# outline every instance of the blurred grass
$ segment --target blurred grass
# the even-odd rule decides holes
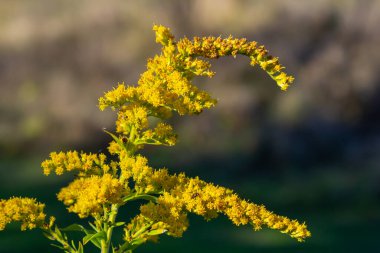
[[[380,248],[377,242],[379,235],[378,228],[380,224],[380,204],[373,188],[370,178],[376,178],[375,170],[373,175],[363,175],[360,171],[353,177],[351,172],[346,178],[341,176],[338,181],[336,175],[342,167],[316,169],[308,173],[301,173],[282,176],[255,175],[238,179],[232,177],[228,180],[222,175],[213,177],[217,183],[233,188],[243,197],[265,205],[272,211],[307,223],[314,236],[303,243],[299,243],[285,235],[266,229],[255,233],[250,226],[234,227],[224,216],[208,222],[194,215],[190,215],[190,228],[180,239],[163,236],[157,244],[150,243],[139,248],[135,252],[262,252],[266,253],[283,252],[379,252]],[[57,216],[57,223],[63,227],[78,220],[75,215],[66,213],[64,206],[55,199],[55,195],[62,186],[66,185],[70,177],[43,176],[39,167],[39,162],[34,158],[23,158],[14,160],[9,159],[0,161],[1,198],[15,195],[36,197],[40,201],[46,203],[48,214]],[[43,237],[40,231],[19,232],[19,226],[11,225],[6,232],[2,232],[0,238],[0,252],[61,252],[48,245],[49,241]],[[124,210],[121,216],[128,215],[132,210],[136,211],[137,207],[133,205],[130,210]],[[204,172],[204,178],[212,177]],[[206,168],[197,168],[201,171],[207,171]]]

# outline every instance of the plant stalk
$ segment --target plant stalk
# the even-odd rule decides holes
[[[119,206],[116,204],[112,204],[111,207],[110,213],[104,225],[104,230],[106,233],[106,240],[102,240],[101,243],[101,253],[109,253],[109,249],[111,244],[112,234],[114,226],[113,226],[115,222],[118,211]]]

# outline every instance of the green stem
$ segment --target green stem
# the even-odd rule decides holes
[[[109,219],[109,223],[112,225],[108,228],[107,233],[107,244],[108,249],[110,247],[112,235],[114,226],[118,211],[118,207],[120,207],[116,204],[113,204],[111,207],[111,213]]]
[[[153,224],[153,222],[150,222],[150,223],[143,227],[138,231],[134,234],[133,233],[132,238],[136,239],[134,238],[136,238],[148,230]]]
[[[101,243],[101,253],[108,253],[111,243],[112,236],[114,225],[118,211],[119,206],[116,204],[112,204],[111,207],[110,213],[105,213],[105,220],[103,228],[103,231],[107,232],[106,233],[106,240],[102,240]]]
[[[123,201],[124,203],[135,200],[140,199],[151,201],[155,203],[157,202],[157,197],[153,195],[147,194],[146,194],[133,193],[123,198]],[[155,192],[150,193],[153,194],[160,194],[160,192],[155,193]]]
[[[103,239],[101,242],[101,253],[108,253],[108,249],[107,244]]]
[[[133,124],[132,126],[131,124],[131,127],[129,139],[131,142],[134,142],[135,137],[136,133],[136,129]]]

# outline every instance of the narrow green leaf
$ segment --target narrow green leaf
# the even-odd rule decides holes
[[[154,202],[156,203],[157,201],[157,197],[150,195],[140,195],[139,198],[142,199]]]
[[[77,250],[75,243],[72,239],[71,241],[71,244],[73,249]]]
[[[60,237],[62,237],[62,234],[59,228],[56,226],[54,230],[55,233]]]
[[[47,233],[43,232],[43,235],[50,240],[55,240],[55,238],[51,235]]]
[[[122,226],[127,222],[117,222],[112,226],[114,227],[118,227]]]
[[[136,145],[144,144],[153,145],[164,145],[163,143],[157,140],[153,139],[138,139],[133,143]]]
[[[103,130],[103,131],[110,135],[113,139],[113,140],[119,144],[120,146],[125,148],[124,144],[117,136],[110,132],[104,129]]]
[[[154,235],[158,235],[166,233],[168,231],[165,229],[155,229],[157,230],[152,230],[147,233],[147,234],[152,236]]]
[[[125,197],[123,200],[124,203],[128,202],[128,201],[140,199],[151,201],[155,203],[157,202],[157,197],[155,196],[150,195],[146,194],[133,194],[135,195],[130,195]]]
[[[82,225],[76,224],[72,224],[64,228],[61,228],[60,230],[65,232],[76,231],[84,232],[86,230]]]
[[[91,243],[97,247],[97,248],[101,249],[101,238],[95,238],[91,240]]]
[[[50,244],[51,246],[64,250],[64,247],[60,245],[54,244]]]
[[[80,253],[84,253],[84,251],[83,246],[81,242],[79,242],[79,244],[77,252]]]
[[[100,231],[100,232],[93,234],[89,234],[84,237],[83,238],[83,243],[84,245],[88,243],[90,240],[92,243],[93,239],[95,241],[97,239],[102,239],[106,240],[106,233],[104,231]]]
[[[147,239],[145,238],[138,238],[133,240],[132,240],[130,244],[136,247],[146,242]]]
[[[131,233],[129,234],[133,234],[135,231],[137,224],[136,220],[135,221],[134,220],[132,224],[132,228],[129,232]]]
[[[96,227],[95,225],[90,222],[88,222],[90,226],[94,229],[94,232],[90,232],[92,233],[99,232],[99,231]]]
[[[151,144],[155,144],[160,142],[154,139],[146,139],[146,143]]]

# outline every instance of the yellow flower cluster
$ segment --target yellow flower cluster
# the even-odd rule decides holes
[[[123,106],[122,108],[118,113],[118,118],[116,122],[116,131],[125,135],[129,135],[131,131],[131,126],[134,126],[135,130],[139,130],[144,129],[148,127],[148,111],[146,107],[139,106],[135,104],[129,104],[131,105]]]
[[[116,122],[116,132],[121,134],[127,138],[129,142],[136,146],[144,144],[159,145],[166,145],[171,146],[176,143],[176,135],[173,131],[171,126],[162,122],[157,123],[156,127],[153,129],[148,129],[148,118],[149,112],[146,107],[138,106],[134,104],[130,104],[121,108],[118,113],[118,118]]]
[[[284,72],[281,71],[285,68],[279,63],[278,57],[270,56],[264,46],[257,46],[257,42],[247,42],[246,38],[239,39],[229,36],[228,38],[224,39],[220,37],[202,37],[204,38],[195,37],[192,42],[186,38],[180,40],[177,45],[177,50],[185,57],[197,57],[201,56],[207,58],[217,58],[230,55],[235,57],[237,54],[248,56],[251,60],[251,66],[258,65],[271,76],[271,78],[275,80],[277,84],[282,90],[286,90],[294,80],[293,76],[289,76]]]
[[[185,179],[184,174],[182,174],[175,176],[170,175],[167,169],[162,169],[156,170],[149,166],[147,158],[139,155],[133,157],[127,156],[122,156],[120,161],[120,165],[121,173],[120,178],[122,178],[124,183],[125,180],[132,179],[134,184],[134,190],[137,193],[161,193],[167,189],[171,189],[177,185],[182,183]]]
[[[111,141],[108,146],[108,150],[110,154],[114,155],[118,154],[123,151],[123,145],[121,145],[115,141]]]
[[[149,127],[148,117],[152,116],[164,119],[170,117],[172,112],[176,112],[180,115],[191,114],[197,114],[215,105],[217,101],[206,92],[193,85],[192,81],[195,76],[205,76],[212,77],[214,73],[210,69],[210,62],[198,58],[216,58],[231,55],[235,57],[238,54],[248,56],[251,60],[251,65],[258,65],[274,79],[284,91],[293,82],[294,78],[281,71],[285,68],[279,63],[278,59],[269,55],[267,50],[262,46],[258,46],[256,42],[249,42],[245,39],[238,39],[231,37],[224,39],[220,37],[195,37],[192,41],[186,38],[176,41],[168,28],[154,25],[153,29],[156,33],[156,42],[163,44],[162,53],[148,60],[147,69],[141,76],[137,86],[125,85],[121,83],[114,89],[106,93],[99,100],[99,108],[103,110],[108,107],[119,109],[116,129],[118,133],[126,136],[130,145],[134,145],[136,150],[146,144],[159,145],[157,144],[171,145],[175,144],[174,134],[170,131],[165,131],[165,135],[155,136],[152,130],[144,132],[140,131]],[[160,124],[155,131],[164,129]]]
[[[153,130],[149,129],[143,133],[141,140],[140,140],[135,144],[143,143],[161,145],[165,145],[172,146],[176,144],[177,139],[177,135],[173,132],[173,128],[169,125],[162,122],[159,122],[155,128]]]
[[[118,86],[111,91],[106,93],[103,97],[99,98],[99,107],[102,111],[103,110],[109,106],[113,106],[113,108],[118,108],[128,102],[132,102],[133,100],[137,99],[136,96],[137,95],[133,86],[125,86],[124,83],[119,83]]]
[[[140,207],[141,216],[149,220],[150,221],[154,222],[154,229],[161,229],[167,231],[167,234],[174,237],[181,237],[183,233],[187,230],[189,224],[186,212],[182,211],[177,201],[168,194],[163,193],[165,197],[159,197],[157,205],[151,202],[147,204]]]
[[[274,214],[266,209],[264,206],[257,205],[241,199],[231,190],[226,188],[207,183],[197,178],[189,178],[187,184],[174,190],[174,197],[183,203],[181,204],[189,211],[206,217],[206,219],[216,217],[218,213],[223,213],[236,225],[252,224],[255,230],[261,229],[262,226],[266,226],[270,228],[279,230],[284,233],[286,233],[302,242],[305,238],[310,236],[310,233],[307,229],[305,224],[299,224],[299,222],[295,220],[291,220],[285,217]]]
[[[300,241],[310,236],[305,224],[301,224],[295,220],[291,220],[285,217],[274,214],[262,206],[243,200],[236,195],[232,190],[205,182],[197,178],[188,178],[182,173],[178,175],[170,175],[166,169],[155,170],[147,165],[147,159],[141,156],[134,157],[126,157],[120,162],[123,178],[132,178],[135,184],[135,189],[137,193],[153,193],[162,192],[156,203],[149,203],[141,207],[141,215],[156,224],[160,222],[160,228],[168,230],[168,234],[178,237],[186,230],[188,223],[186,216],[188,211],[209,219],[216,218],[220,213],[225,215],[236,225],[242,225],[251,224],[256,231],[264,226],[286,233]]]
[[[73,171],[75,170],[79,171],[79,176],[83,176],[91,174],[100,175],[109,172],[110,170],[115,171],[116,169],[116,163],[112,162],[109,164],[106,163],[106,156],[103,154],[93,154],[79,153],[76,151],[70,151],[66,152],[54,152],[50,153],[50,159],[43,161],[41,165],[43,169],[43,173],[48,176],[51,172],[55,172],[57,175],[61,175],[65,172]]]
[[[79,217],[84,218],[90,215],[94,216],[103,213],[103,205],[108,204],[117,204],[122,202],[122,196],[126,195],[126,191],[118,179],[114,178],[109,174],[105,174],[102,176],[97,176],[93,175],[85,178],[81,177],[71,182],[68,186],[61,189],[57,196],[59,200],[68,206],[68,210],[71,212],[77,213]]]
[[[164,190],[164,194],[159,197],[157,204],[151,203],[141,208],[141,214],[153,221],[157,222],[161,221],[165,224],[164,228],[170,231],[171,235],[181,236],[182,232],[186,230],[184,219],[185,212],[191,212],[209,219],[217,217],[219,213],[225,214],[235,225],[242,225],[251,224],[256,231],[265,226],[269,228],[279,230],[283,233],[288,234],[299,241],[302,241],[311,235],[305,224],[301,224],[296,220],[290,220],[289,218],[277,215],[269,211],[264,207],[241,199],[231,190],[226,188],[207,183],[197,178],[188,178],[181,174],[177,176],[168,176],[164,182],[161,178],[157,183],[154,176],[148,177],[149,185],[155,185],[162,184],[161,186]],[[177,179],[178,181],[173,184]]]
[[[216,100],[211,98],[211,97],[207,92],[199,90],[197,87],[192,85],[191,80],[192,76],[186,73],[184,63],[175,57],[175,55],[166,55],[162,54],[152,59],[148,60],[147,69],[141,76],[138,82],[136,89],[139,99],[144,101],[154,108],[165,107],[177,112],[181,115],[188,114],[198,114],[205,108],[209,108],[215,104]]]
[[[39,227],[43,228],[46,226],[45,221],[46,215],[43,210],[45,205],[34,200],[36,199],[28,198],[13,197],[7,200],[0,200],[0,231],[5,229],[6,225],[14,221],[21,222],[21,230],[32,229]],[[52,216],[51,221],[51,227],[54,218]]]
[[[133,157],[125,156],[121,158],[120,165],[121,173],[120,177],[124,183],[127,179],[132,179],[134,183],[134,188],[137,193],[146,193],[154,191],[155,189],[153,186],[149,185],[147,180],[151,175],[153,169],[147,165],[147,160],[144,156],[139,156]]]
[[[173,43],[174,39],[174,37],[171,33],[169,29],[163,26],[159,25],[160,26],[154,24],[153,29],[156,33],[156,42],[166,46]]]

